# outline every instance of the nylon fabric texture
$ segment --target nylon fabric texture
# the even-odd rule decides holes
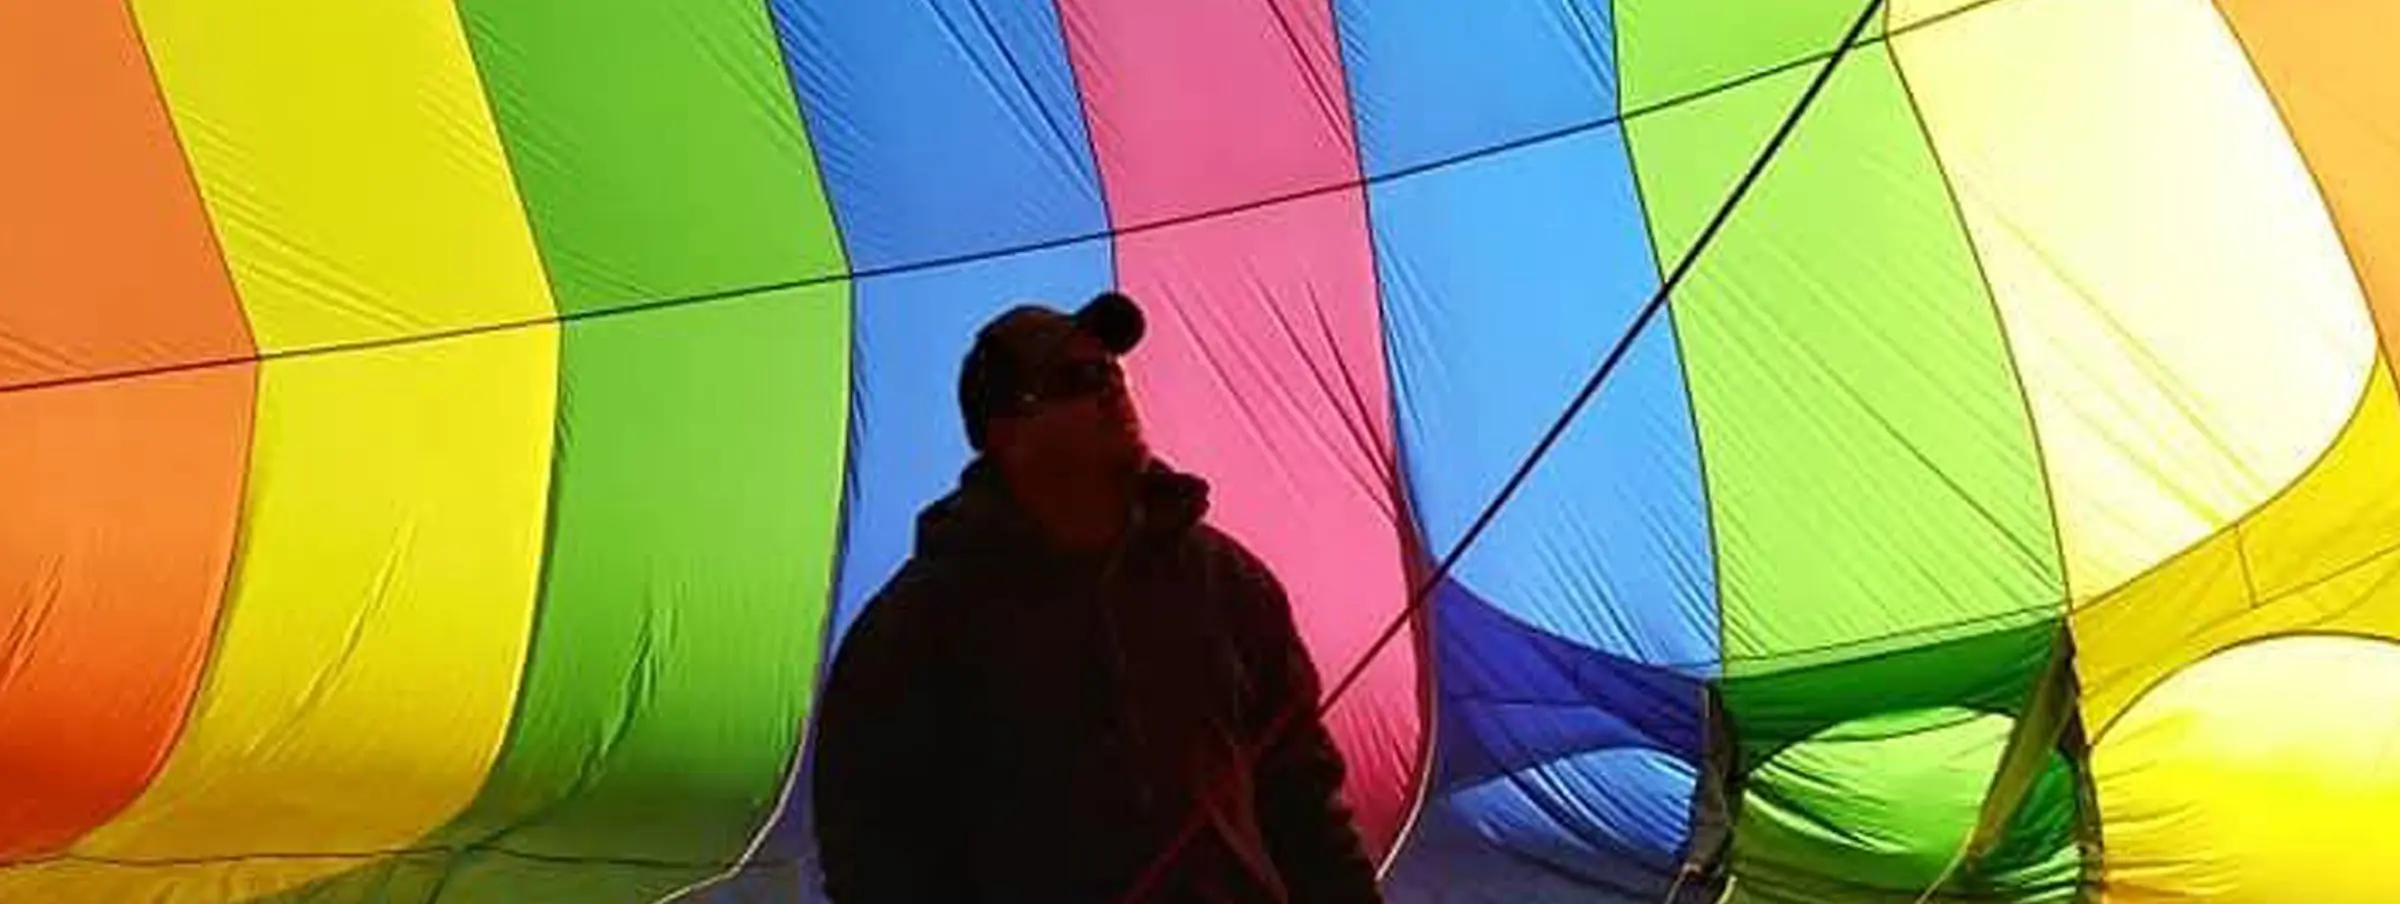
[[[915,515],[967,462],[954,377],[975,327],[1007,306],[1122,289],[1146,307],[1152,334],[1125,364],[1157,447],[1216,486],[1216,520],[1277,570],[1322,677],[1361,676],[1329,705],[1353,804],[1395,904],[1655,902],[2385,902],[2400,888],[2369,854],[2399,814],[2400,651],[2400,88],[2374,41],[2400,24],[2377,0],[1789,0],[1200,0],[1157,8],[1080,0],[135,2],[0,10],[0,900],[168,902],[821,902],[809,792],[817,686],[853,622],[907,554]],[[1613,347],[1624,356],[1438,585],[1423,586]],[[1862,11],[1874,14],[1752,183],[1740,183]],[[1717,216],[1721,227],[1653,318],[1634,319]]]

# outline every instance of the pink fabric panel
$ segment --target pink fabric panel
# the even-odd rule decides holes
[[[1151,311],[1152,332],[1130,365],[1150,433],[1164,457],[1213,481],[1216,521],[1274,567],[1292,594],[1300,626],[1329,684],[1348,671],[1408,601],[1409,562],[1400,512],[1375,275],[1361,191],[1352,188],[1121,236],[1115,245],[1119,282]],[[1320,0],[1193,0],[1170,3],[1060,0],[1114,226],[1123,229],[1356,180],[1348,104],[1328,11]],[[1351,765],[1350,798],[1377,853],[1387,850],[1414,801],[1422,745],[1417,638],[1405,632],[1386,648],[1328,716]]]

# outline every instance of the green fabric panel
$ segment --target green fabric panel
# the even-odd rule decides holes
[[[1725,679],[1721,690],[1738,723],[1740,762],[1747,769],[1789,744],[1821,733],[1838,723],[1908,711],[1956,707],[2006,714],[2019,713],[2035,693],[2035,687],[2058,642],[2061,627],[2054,621],[2004,631],[1973,635],[1936,644],[1910,647],[1857,660],[1773,671],[1758,671]]]
[[[2064,587],[2031,427],[1982,278],[1887,52],[1879,43],[1854,52],[1678,292],[1672,309],[1691,379],[1721,567],[1724,646],[1731,675],[1852,658],[2055,618]],[[1677,259],[1814,74],[1804,69],[1629,122],[1636,167],[1663,258]]]
[[[488,783],[472,807],[414,851],[288,896],[294,901],[644,903],[731,865],[771,817],[800,742],[834,564],[848,404],[849,285],[841,280],[572,320],[565,327],[552,531],[534,643],[511,734]],[[579,313],[842,273],[845,264],[763,3],[690,0],[669,4],[615,0],[463,0],[470,38],[563,312]]]
[[[1908,904],[1943,877],[1967,832],[2014,722],[2005,716],[1953,709],[1906,712],[1854,722],[1782,750],[1754,772],[1735,831],[1736,901],[1757,904],[1818,904],[1829,901]],[[2065,902],[2076,899],[2081,872],[2079,854],[2073,843],[2076,801],[2073,766],[2054,753],[1999,845],[1981,865],[1951,873],[1935,901]]]
[[[1829,52],[1866,7],[1864,0],[1618,0],[1614,4],[1622,85],[1621,108],[1630,111],[1641,110],[1673,99],[1710,90],[1781,67],[1811,68],[1806,61]],[[1879,15],[1860,40],[1871,40],[1883,33],[1884,17]]]
[[[562,311],[568,312],[846,274],[846,263],[764,1],[753,0],[459,0],[462,15]]]

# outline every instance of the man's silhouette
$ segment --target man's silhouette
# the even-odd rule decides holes
[[[1339,793],[1345,766],[1315,712],[1321,686],[1276,577],[1244,547],[1206,522],[1208,485],[1153,458],[1117,360],[1141,339],[1143,313],[1125,296],[1106,292],[1072,315],[1034,305],[1014,308],[983,327],[961,370],[958,396],[973,457],[954,491],[921,513],[913,555],[863,613],[837,654],[821,706],[814,791],[826,890],[835,904],[1118,903],[1160,853],[1176,852],[1144,900],[1161,904],[1256,902],[1363,904],[1379,900],[1373,873]],[[1176,847],[1177,831],[1198,814],[1202,828]]]

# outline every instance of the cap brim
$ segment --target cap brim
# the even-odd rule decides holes
[[[1075,314],[1073,319],[1080,330],[1096,338],[1112,355],[1123,355],[1138,345],[1146,330],[1145,316],[1138,305],[1129,297],[1118,291],[1105,291],[1095,296]]]

